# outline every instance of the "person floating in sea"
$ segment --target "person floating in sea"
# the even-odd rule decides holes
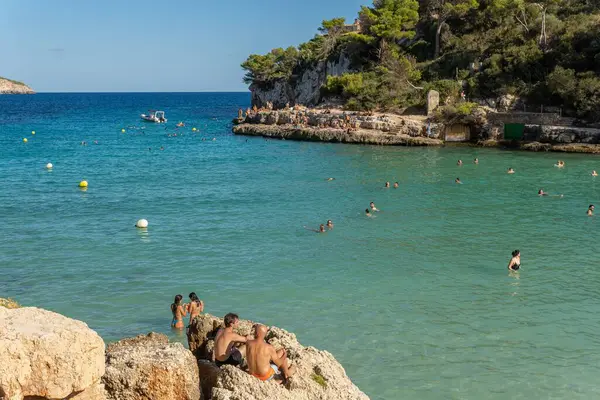
[[[224,318],[224,327],[219,330],[216,335],[213,354],[214,360],[217,366],[228,365],[238,366],[242,363],[246,350],[244,344],[238,347],[235,346],[236,343],[245,343],[250,339],[254,339],[250,335],[245,337],[235,333],[233,330],[239,326],[239,318],[237,314],[229,313]]]
[[[174,303],[171,304],[171,311],[173,315],[171,326],[173,328],[179,329],[183,329],[184,325],[183,318],[187,315],[185,309],[181,303],[183,296],[179,294],[175,296]]]
[[[461,180],[459,180],[461,179],[457,177],[455,180],[455,183],[458,184],[462,184]]]
[[[474,160],[474,164],[479,164],[479,162],[478,158],[475,158]]]
[[[399,187],[399,183],[397,182],[395,182],[393,186],[394,188],[398,188]]]
[[[267,333],[267,328],[263,325],[257,323],[254,327],[255,337],[247,341],[247,353],[248,373],[264,382],[274,378],[278,381],[277,375],[281,373],[284,380],[289,379],[295,372],[295,366],[290,366],[287,357],[287,352],[283,348],[277,351],[273,346],[265,342],[265,338]]]
[[[179,123],[175,125],[178,127],[183,127],[185,126],[184,122],[179,122]]]
[[[329,230],[332,230],[334,228],[334,224],[333,224],[332,220],[328,220],[326,225]]]
[[[595,170],[593,170],[591,174],[591,176],[597,177],[598,175],[597,171]]]
[[[589,205],[589,207],[587,211],[587,215],[589,216],[593,216],[593,212],[595,208],[593,204]]]
[[[558,160],[556,165],[555,163],[555,165],[556,167],[563,168],[565,165],[564,161],[560,160]]]
[[[326,225],[322,224],[318,227],[320,228],[317,230],[309,228],[306,226],[304,226],[305,229],[318,233],[325,233],[325,226]]]
[[[371,214],[370,210],[367,208],[365,211],[366,216],[369,217],[373,217],[373,214]]]
[[[330,177],[325,180],[327,181],[332,181],[336,179],[332,177],[331,177]]]
[[[373,203],[375,202],[370,202],[370,207],[372,211],[374,211],[379,212],[380,210],[376,208],[375,204]]]
[[[508,168],[507,173],[510,174],[514,174],[515,172],[516,171],[512,168]]]
[[[539,189],[538,194],[540,196],[546,196],[549,194],[545,192],[544,193],[543,189]]]
[[[510,261],[509,260],[508,269],[511,271],[516,271],[520,269],[521,261],[520,256],[520,251],[515,249],[512,253],[512,257]]]
[[[390,188],[390,182],[389,181],[385,183],[385,188]]]
[[[463,164],[463,162],[460,158],[457,162],[458,167],[459,166],[462,166]]]
[[[193,292],[189,294],[190,303],[187,306],[187,311],[190,315],[189,323],[191,324],[194,319],[195,318],[200,315],[201,311],[202,313],[204,309],[204,303],[198,297],[195,293],[196,292]]]

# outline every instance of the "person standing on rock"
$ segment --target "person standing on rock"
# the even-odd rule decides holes
[[[295,366],[290,367],[285,349],[276,350],[273,346],[265,342],[265,337],[268,329],[263,325],[257,323],[254,327],[255,333],[255,339],[247,341],[247,351],[248,373],[264,382],[272,379],[281,372],[284,379],[288,379],[295,373]]]
[[[201,311],[202,313],[204,308],[204,303],[198,297],[195,293],[196,292],[193,292],[189,294],[190,303],[187,306],[187,310],[190,315],[189,324],[191,324],[196,317],[200,315]]]
[[[233,330],[239,326],[239,318],[237,314],[229,313],[224,318],[224,323],[225,327],[220,329],[215,336],[214,353],[215,362],[218,367],[228,364],[228,365],[239,366],[242,362],[245,355],[245,345],[240,346],[239,348],[235,346],[235,343],[246,343],[252,336],[245,337],[235,333]]]

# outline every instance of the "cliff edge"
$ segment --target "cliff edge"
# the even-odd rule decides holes
[[[0,94],[35,94],[35,91],[28,86],[21,82],[16,81],[5,78],[0,78]]]

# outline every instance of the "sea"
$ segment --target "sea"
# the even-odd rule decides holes
[[[231,120],[251,103],[249,93],[43,93],[31,96],[0,96],[0,297],[10,297],[27,306],[38,306],[84,321],[108,342],[152,331],[166,333],[175,341],[187,342],[183,334],[170,330],[170,306],[176,294],[198,293],[207,312],[221,317],[228,312],[294,332],[302,344],[331,352],[357,386],[373,399],[600,399],[600,265],[598,261],[599,216],[586,216],[589,204],[600,204],[600,179],[589,175],[600,168],[600,159],[593,155],[521,152],[471,147],[388,147],[288,141],[232,135]],[[149,109],[165,110],[167,124],[144,123],[139,116]],[[506,268],[514,249],[522,251],[522,267],[516,274]],[[322,234],[314,232],[330,218],[335,227]],[[364,211],[372,200],[380,211],[367,218]],[[148,229],[136,229],[138,219],[148,219]],[[400,183],[398,188],[384,188],[385,181]],[[558,159],[565,160],[565,168],[554,167]],[[82,179],[88,182],[87,191],[78,187]],[[539,188],[551,195],[538,197]]]

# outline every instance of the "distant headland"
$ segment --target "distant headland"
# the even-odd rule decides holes
[[[24,83],[6,78],[0,77],[0,94],[35,94],[35,91]]]

